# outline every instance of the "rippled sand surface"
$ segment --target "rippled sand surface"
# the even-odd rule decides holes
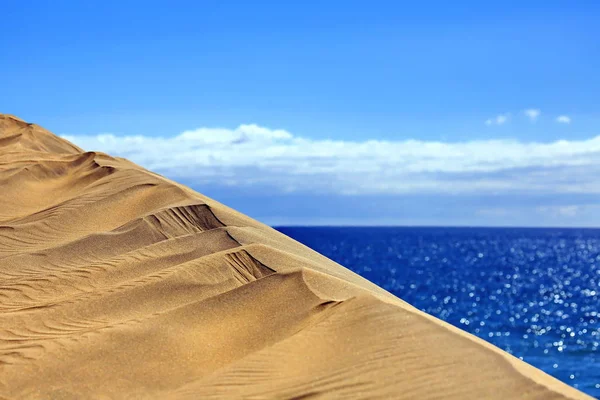
[[[274,230],[185,187],[150,172],[126,160],[82,150],[38,126],[0,114],[0,398],[457,398],[540,399],[587,398],[581,393],[479,339],[419,311],[375,285]]]

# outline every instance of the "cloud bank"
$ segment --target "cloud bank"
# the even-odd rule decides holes
[[[584,140],[562,140],[550,143],[526,142],[511,140],[486,140],[459,142],[446,142],[411,140],[386,141],[380,140],[352,141],[313,139],[294,135],[286,130],[268,128],[255,125],[241,125],[235,129],[207,128],[186,131],[174,137],[120,136],[111,134],[89,135],[68,135],[62,136],[87,150],[103,151],[112,155],[125,157],[145,167],[174,179],[183,181],[201,190],[203,185],[267,188],[283,193],[296,192],[350,195],[445,194],[594,194],[600,193],[600,181],[596,178],[600,173],[600,136]]]

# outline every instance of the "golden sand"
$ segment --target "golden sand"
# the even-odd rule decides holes
[[[366,280],[269,227],[170,180],[150,172],[126,160],[95,152],[86,152],[38,126],[7,115],[0,115],[0,398],[193,398],[376,398],[531,399],[588,398],[581,393],[491,345],[418,310]]]

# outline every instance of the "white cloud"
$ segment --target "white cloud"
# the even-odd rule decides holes
[[[487,119],[484,123],[489,126],[496,124],[494,125],[501,125],[505,124],[508,120],[511,114],[507,113],[505,114],[500,114],[498,115],[494,118]]]
[[[541,114],[541,111],[538,109],[527,109],[522,112],[534,123]]]
[[[496,124],[501,125],[508,121],[508,115],[498,115],[496,118]]]
[[[544,214],[549,214],[553,216],[574,217],[580,212],[583,207],[579,205],[567,205],[565,206],[545,206],[537,207],[537,212]]]
[[[559,123],[569,124],[571,123],[571,119],[569,116],[565,115],[561,115],[557,117],[556,120]]]
[[[513,140],[481,140],[461,142],[446,142],[411,140],[384,141],[380,140],[352,141],[312,139],[293,135],[285,130],[275,130],[255,125],[240,125],[237,129],[203,128],[187,131],[173,137],[121,136],[110,134],[64,136],[87,150],[102,150],[112,155],[126,157],[150,169],[202,189],[202,185],[217,185],[266,187],[281,191],[319,192],[349,194],[452,193],[490,194],[503,193],[600,193],[600,182],[595,178],[600,172],[600,136],[584,140],[562,140],[550,143],[524,142]]]

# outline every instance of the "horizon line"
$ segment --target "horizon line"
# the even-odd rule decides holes
[[[266,224],[274,229],[279,228],[428,228],[433,229],[437,228],[454,229],[536,229],[553,229],[576,230],[580,230],[584,229],[589,230],[600,230],[600,226],[580,226],[582,227],[574,226],[505,226],[491,225],[487,226],[479,225],[333,225],[329,224],[321,225],[298,225],[274,224],[276,225]]]

